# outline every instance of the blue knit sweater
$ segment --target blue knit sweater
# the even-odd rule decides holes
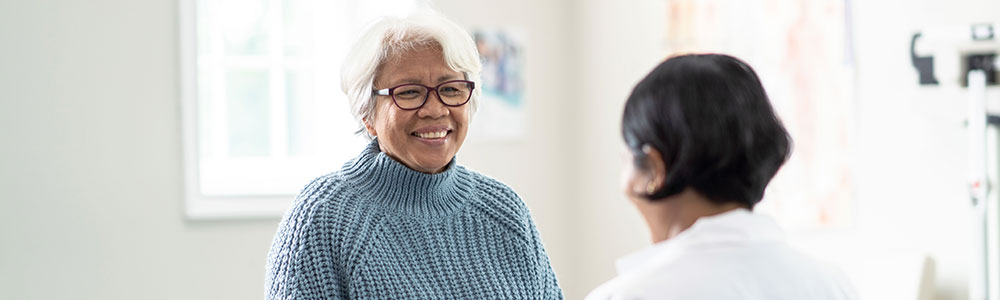
[[[281,222],[269,253],[267,263],[267,299],[561,299],[562,295],[536,229],[523,202],[507,185],[451,162],[446,171],[436,174],[425,174],[410,169],[384,154],[374,140],[359,156],[345,164],[341,170],[316,179],[305,188]]]

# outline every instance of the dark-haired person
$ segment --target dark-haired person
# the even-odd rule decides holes
[[[617,266],[620,275],[591,292],[587,299],[742,299],[795,300],[857,299],[854,289],[842,274],[833,267],[822,264],[792,249],[786,242],[780,229],[772,219],[751,211],[762,198],[765,188],[790,153],[790,137],[775,114],[756,74],[747,64],[731,56],[707,54],[678,56],[661,63],[636,86],[626,103],[622,123],[624,140],[632,154],[633,162],[625,175],[624,191],[640,212],[649,227],[654,245],[619,260]]]

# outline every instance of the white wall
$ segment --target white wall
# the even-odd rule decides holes
[[[908,53],[911,33],[924,28],[947,25],[965,25],[975,22],[1000,21],[1000,2],[981,0],[957,1],[855,1],[859,118],[859,142],[857,225],[859,248],[928,253],[935,259],[938,271],[936,296],[940,299],[967,299],[967,275],[973,240],[970,231],[971,208],[966,185],[967,159],[965,121],[966,99],[962,93],[939,88],[917,86],[917,75],[910,63]]]

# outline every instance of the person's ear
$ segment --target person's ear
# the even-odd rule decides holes
[[[377,132],[372,124],[368,118],[369,117],[364,117],[363,116],[362,121],[368,134],[373,137],[377,137]]]
[[[665,179],[667,170],[666,169],[666,165],[661,152],[654,147],[645,144],[641,149],[646,157],[646,170],[648,181],[645,188],[645,192],[649,195],[653,194],[661,188]]]

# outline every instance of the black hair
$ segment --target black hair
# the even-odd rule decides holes
[[[707,197],[711,202],[719,204],[735,202],[752,209],[762,198],[766,186],[789,156],[791,149],[791,139],[775,113],[756,73],[744,62],[731,56],[715,54],[674,56],[660,64],[635,86],[625,105],[622,122],[623,138],[631,151],[637,168],[648,168],[648,160],[641,147],[648,145],[656,149],[662,154],[666,169],[666,175],[658,190],[647,196],[651,202],[678,194],[688,187]]]

